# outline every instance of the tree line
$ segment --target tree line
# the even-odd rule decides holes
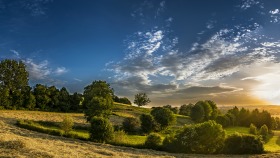
[[[87,107],[83,103],[84,98],[84,94],[76,92],[72,94],[64,87],[60,89],[54,86],[49,86],[41,84],[37,84],[33,87],[29,86],[29,75],[26,69],[26,65],[21,61],[11,60],[7,59],[0,62],[0,109],[14,109],[37,110],[49,111],[72,112],[81,112]],[[116,96],[112,92],[112,98],[114,102],[117,102],[131,105],[129,99]]]

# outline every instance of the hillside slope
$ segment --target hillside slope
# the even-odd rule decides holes
[[[62,158],[66,158],[77,157],[81,158],[86,157],[88,158],[93,157],[180,157],[208,157],[218,158],[227,157],[280,157],[280,153],[275,154],[251,156],[247,155],[239,155],[235,156],[229,155],[204,155],[182,154],[176,154],[144,149],[138,149],[126,147],[113,146],[113,145],[95,143],[86,141],[82,141],[74,139],[66,138],[44,134],[23,129],[18,127],[14,125],[17,119],[29,119],[33,120],[54,121],[58,122],[62,121],[64,113],[52,113],[48,112],[26,111],[20,111],[0,110],[0,157],[27,157]],[[70,115],[74,118],[76,123],[84,124],[85,122],[82,114],[71,113]]]

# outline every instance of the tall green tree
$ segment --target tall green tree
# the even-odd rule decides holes
[[[58,90],[55,86],[51,86],[47,88],[47,93],[49,96],[50,100],[48,104],[48,107],[54,111],[58,111],[60,110],[59,105],[59,88]]]
[[[70,95],[70,99],[71,111],[75,111],[76,112],[80,110],[82,108],[81,105],[83,98],[82,94],[80,94],[76,92],[74,94]]]
[[[85,110],[85,116],[87,119],[87,121],[90,121],[92,117],[96,116],[101,117],[107,117],[111,114],[111,110],[113,106],[113,98],[112,100],[113,94],[113,90],[107,82],[99,80],[100,81],[93,81],[92,84],[89,85],[84,88],[84,99],[83,104],[86,109]]]
[[[200,104],[195,104],[192,108],[190,117],[191,117],[192,120],[196,122],[202,122],[204,119],[205,118],[204,113],[204,109],[202,105]]]
[[[64,87],[63,86],[59,92],[59,96],[58,97],[60,110],[64,112],[68,112],[70,109],[70,95],[66,88]]]
[[[140,107],[140,106],[144,106],[151,102],[151,101],[148,97],[146,93],[139,93],[135,95],[134,103]]]
[[[194,105],[190,103],[191,104],[185,105],[187,104],[183,104],[179,109],[179,114],[181,115],[190,116],[191,112],[191,110]]]
[[[10,108],[15,109],[21,107],[23,103],[24,97],[23,99],[23,94],[22,92],[24,88],[28,86],[28,72],[27,72],[25,64],[21,61],[7,59],[0,62],[0,91],[2,104],[3,104],[5,108]]]
[[[48,93],[47,88],[47,86],[40,84],[36,84],[35,88],[34,89],[34,95],[36,99],[36,108],[40,109],[41,110],[49,110],[48,106],[47,106],[48,104],[51,100]]]

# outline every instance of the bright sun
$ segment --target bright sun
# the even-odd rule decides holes
[[[254,79],[260,82],[260,84],[256,86],[256,87],[252,89],[254,95],[261,99],[262,99],[270,103],[276,105],[274,104],[280,105],[280,74],[279,72],[277,73],[271,73],[256,77]]]

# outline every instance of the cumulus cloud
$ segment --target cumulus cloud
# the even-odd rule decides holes
[[[54,74],[59,75],[61,75],[68,72],[68,70],[64,67],[59,67],[55,69]]]
[[[33,61],[34,60],[29,58],[25,60],[22,61],[27,65],[27,69],[29,73],[29,77],[32,79],[36,80],[40,80],[44,79],[49,75],[50,75],[52,71],[51,70],[48,66],[48,64],[49,64],[47,60],[45,60],[41,62],[37,63]]]
[[[270,23],[271,22],[274,23],[278,23],[280,20],[280,16],[279,9],[274,9],[276,10],[271,10],[269,11],[271,19]]]

